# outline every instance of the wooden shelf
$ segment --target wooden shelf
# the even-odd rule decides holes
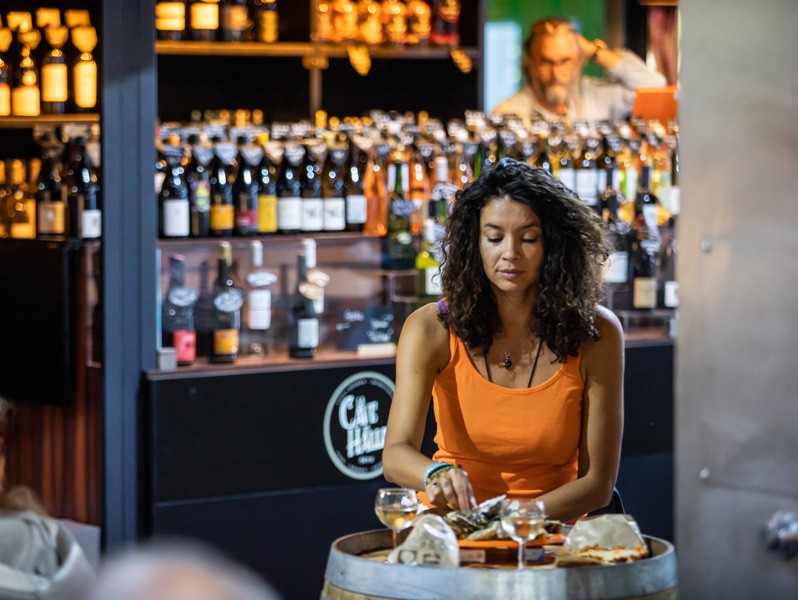
[[[313,55],[313,44],[309,43],[279,42],[270,44],[254,42],[222,42],[170,41],[155,41],[155,50],[157,55],[208,56],[231,56],[235,57],[248,56],[279,57],[301,57]]]
[[[156,55],[206,56],[228,56],[232,57],[251,56],[274,57],[307,57],[322,56],[330,58],[348,58],[347,44],[331,44],[291,42],[279,42],[271,44],[252,42],[232,42],[156,41],[155,45]],[[378,59],[448,59],[450,55],[450,48],[437,46],[396,48],[387,46],[368,46],[370,57]],[[464,47],[459,49],[473,59],[479,58],[479,48]]]
[[[0,117],[0,128],[13,128],[22,129],[31,128],[40,125],[62,126],[69,124],[91,124],[100,122],[100,115],[97,113],[81,113],[77,114],[45,115],[34,117],[4,116]]]

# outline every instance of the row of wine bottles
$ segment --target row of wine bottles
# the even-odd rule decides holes
[[[395,46],[408,45],[426,46],[430,43],[445,46],[458,46],[459,40],[460,0],[435,0],[428,2],[421,0],[322,0],[316,4],[314,41],[323,42],[359,42],[376,45],[387,42]]]
[[[456,47],[459,43],[460,0],[436,0],[431,4],[422,0],[321,0],[315,4],[312,40],[320,42],[362,42],[368,44],[381,44],[387,41],[395,45],[424,45],[430,43]],[[276,42],[279,37],[279,13],[277,0],[208,0],[160,1],[155,6],[156,15],[155,24],[158,39],[169,41],[220,41],[233,42],[254,41],[268,43]]]
[[[155,7],[155,25],[158,39],[170,41],[190,40],[195,41],[227,41],[232,42],[255,41],[267,43],[277,42],[279,35],[279,22],[277,0],[206,0],[164,1],[158,0]]]
[[[6,14],[7,29],[0,27],[0,116],[36,117],[41,114],[58,114],[94,111],[97,104],[97,66],[93,53],[98,41],[96,29],[90,24],[88,11],[82,10],[65,10],[64,15],[66,24],[62,25],[61,12],[57,9],[41,8],[34,15],[29,12],[10,12]]]
[[[539,123],[534,131],[525,131],[513,120],[490,121],[480,113],[469,113],[464,121],[450,121],[446,126],[420,112],[419,117],[375,112],[368,118],[328,119],[320,114],[314,127],[309,122],[263,124],[197,121],[185,125],[161,124],[166,139],[161,145],[156,184],[160,203],[162,238],[268,234],[278,232],[359,231],[380,236],[388,234],[390,222],[408,220],[410,233],[419,234],[425,217],[443,208],[454,193],[503,156],[515,157],[553,172],[585,202],[601,212],[603,194],[616,192],[620,218],[631,223],[644,208],[660,226],[668,223],[670,216],[678,214],[678,130],[674,123],[667,133],[653,123],[579,124],[568,130],[561,124]]]
[[[169,283],[162,300],[162,346],[175,348],[178,365],[191,365],[198,355],[207,357],[210,362],[234,362],[241,355],[263,356],[269,352],[272,323],[272,287],[277,280],[276,274],[264,267],[263,244],[255,239],[250,244],[250,268],[241,282],[237,275],[238,267],[233,262],[231,242],[223,241],[218,245],[217,276],[211,287],[208,262],[201,263],[199,291],[187,284],[185,256],[172,254],[169,259]],[[329,276],[315,267],[315,240],[307,239],[302,242],[302,251],[297,256],[296,285],[287,310],[288,354],[295,358],[313,358],[319,345],[319,317],[324,310],[324,288],[329,281]]]
[[[0,162],[0,237],[17,238],[47,238],[53,236],[67,236],[78,239],[99,239],[102,233],[101,197],[97,171],[91,156],[90,147],[97,142],[89,142],[86,137],[80,136],[68,140],[65,144],[49,136],[38,140],[42,147],[42,158],[5,160]]]

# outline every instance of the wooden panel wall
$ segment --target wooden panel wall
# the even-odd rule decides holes
[[[8,487],[18,484],[28,485],[40,496],[46,509],[52,516],[100,525],[102,518],[102,474],[101,403],[102,369],[100,364],[89,364],[90,344],[89,326],[91,310],[96,301],[95,286],[92,280],[92,256],[99,248],[90,246],[83,249],[79,282],[75,289],[77,299],[76,332],[87,332],[77,336],[74,400],[68,407],[59,407],[20,403],[15,404],[9,416],[5,434],[6,472],[6,483]],[[47,377],[46,365],[42,365],[41,377]]]

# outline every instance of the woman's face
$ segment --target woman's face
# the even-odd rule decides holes
[[[495,292],[500,293],[525,293],[536,286],[544,257],[544,252],[541,220],[533,210],[524,204],[505,197],[493,198],[482,208],[480,216],[480,252],[484,270]]]

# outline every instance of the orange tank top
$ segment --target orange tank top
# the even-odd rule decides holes
[[[433,387],[433,400],[437,429],[435,440],[439,448],[432,459],[461,465],[469,475],[478,502],[503,494],[538,496],[577,478],[578,468],[577,462],[581,428],[581,407],[584,385],[580,372],[581,354],[567,359],[549,380],[531,388],[515,389],[502,387],[486,380],[475,367],[462,340],[450,331],[451,360],[435,379]]]

